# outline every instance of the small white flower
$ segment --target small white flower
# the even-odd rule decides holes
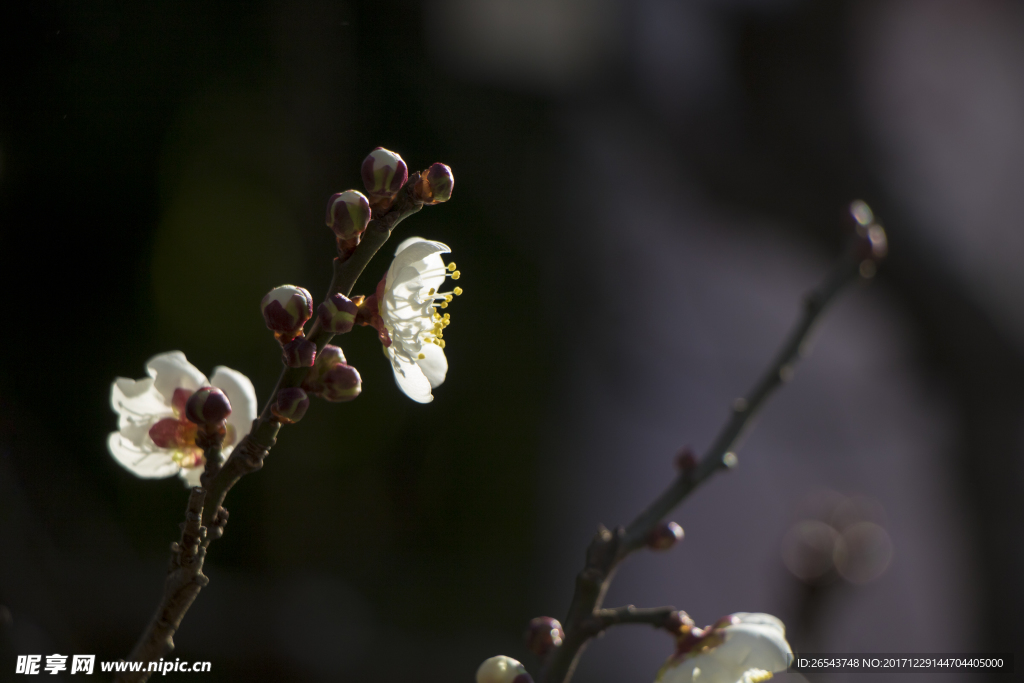
[[[792,651],[786,639],[784,626],[780,620],[771,615],[760,613],[738,613],[733,615],[733,623],[718,629],[707,629],[709,648],[701,648],[699,639],[694,650],[678,654],[669,659],[658,675],[657,683],[758,683],[772,678],[772,673],[784,670],[792,661]]]
[[[443,331],[450,321],[450,315],[438,313],[437,308],[446,308],[454,295],[463,293],[458,286],[451,292],[438,292],[446,277],[460,278],[454,264],[445,265],[440,255],[451,251],[442,243],[414,237],[404,241],[399,245],[393,262],[377,291],[379,318],[385,330],[379,330],[398,385],[410,398],[423,404],[433,400],[431,390],[444,382],[448,367],[444,351]]]
[[[232,411],[227,420],[227,433],[221,455],[226,457],[241,438],[249,433],[253,421],[257,416],[257,400],[252,383],[245,375],[224,366],[216,367],[211,382],[188,362],[181,351],[173,351],[152,357],[146,364],[149,377],[138,380],[117,377],[111,388],[111,405],[119,417],[118,430],[108,436],[108,448],[115,459],[124,467],[140,478],[163,478],[179,474],[188,486],[198,486],[204,467],[203,451],[195,445],[196,425],[184,418],[185,404],[192,393],[204,386],[218,387],[227,395]]]

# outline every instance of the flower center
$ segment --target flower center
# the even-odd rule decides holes
[[[450,323],[450,313],[439,314],[437,308],[444,309],[452,302],[454,296],[459,296],[464,292],[461,287],[456,286],[449,292],[437,292],[433,287],[427,292],[428,300],[434,302],[429,305],[433,310],[431,316],[433,324],[431,329],[421,332],[424,343],[433,343],[445,349],[445,342],[443,335],[444,330]],[[461,272],[456,269],[456,264],[452,262],[446,266],[445,276],[457,281],[461,276]],[[417,358],[421,360],[425,358],[425,354],[419,353]]]
[[[203,450],[195,444],[199,426],[184,417],[185,405],[194,392],[183,388],[176,388],[173,393],[171,403],[174,416],[161,419],[150,428],[149,436],[157,447],[172,450],[171,457],[175,463],[184,468],[193,468],[205,465]],[[226,425],[226,433],[223,443],[224,447],[235,442],[235,431],[231,425]]]

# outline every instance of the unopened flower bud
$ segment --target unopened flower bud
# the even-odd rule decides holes
[[[214,425],[222,423],[232,412],[230,402],[222,390],[214,387],[204,387],[191,394],[185,405],[185,418],[198,425]]]
[[[694,622],[685,611],[677,610],[671,613],[666,621],[665,628],[670,632],[676,634],[683,634],[684,630],[688,633],[690,629],[694,626]]]
[[[522,664],[516,660],[506,656],[495,656],[484,661],[478,669],[476,677],[477,683],[534,683],[532,679]]]
[[[368,194],[372,197],[391,197],[400,190],[408,178],[408,170],[406,164],[399,155],[383,148],[378,147],[364,159],[361,169],[362,177]]]
[[[682,527],[675,522],[671,521],[669,522],[663,522],[653,529],[648,537],[647,542],[648,547],[654,550],[666,550],[670,548],[683,538],[684,534]]]
[[[416,199],[427,204],[434,204],[448,201],[451,197],[454,181],[450,167],[441,163],[435,163],[428,170],[414,176],[413,193]]]
[[[711,627],[713,629],[720,629],[740,623],[740,618],[732,614],[730,614],[719,618]]]
[[[525,636],[528,648],[539,657],[543,657],[554,648],[560,647],[564,638],[564,632],[559,621],[550,617],[538,617],[530,620]]]
[[[307,374],[301,386],[309,393],[319,395],[324,389],[323,379],[327,371],[335,365],[346,362],[344,354],[338,346],[332,345],[326,345],[316,356],[315,363],[312,371]]]
[[[283,345],[283,359],[286,366],[295,368],[308,367],[313,367],[316,355],[316,344],[309,340],[303,337],[297,337]]]
[[[303,288],[290,285],[282,285],[272,290],[262,299],[261,307],[267,327],[274,332],[277,337],[283,341],[287,341],[294,337],[312,315],[312,298],[308,291]]]
[[[369,202],[363,194],[354,190],[350,190],[333,195],[328,202],[326,218],[326,224],[335,234],[339,240],[348,240],[362,233],[366,228],[371,216]]]
[[[296,387],[288,387],[278,391],[276,401],[272,407],[273,414],[282,422],[287,424],[297,422],[302,419],[309,406],[309,398],[303,389]]]
[[[338,293],[332,295],[318,307],[318,315],[320,323],[323,329],[334,334],[341,334],[349,332],[353,327],[358,309],[354,302],[342,294]]]
[[[675,461],[675,465],[678,470],[683,473],[690,473],[695,469],[698,463],[696,455],[691,448],[687,446],[681,449],[676,456]]]
[[[327,401],[340,402],[352,400],[361,393],[361,378],[356,368],[344,363],[337,363],[325,372],[321,379],[322,389],[318,394]]]

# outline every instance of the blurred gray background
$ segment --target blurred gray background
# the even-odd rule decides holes
[[[321,221],[327,197],[359,183],[359,162],[377,144],[400,152],[413,171],[443,160],[457,177],[453,200],[412,217],[398,232],[447,242],[463,274],[448,334],[449,375],[430,406],[412,404],[395,386],[372,329],[358,329],[341,342],[364,379],[364,394],[350,405],[315,403],[302,424],[284,430],[263,471],[242,481],[227,500],[232,521],[205,564],[211,581],[185,619],[173,657],[213,662],[208,681],[470,681],[481,660],[500,652],[539,669],[520,636],[531,616],[564,616],[586,544],[598,524],[625,524],[671,480],[673,455],[686,443],[702,451],[797,319],[801,294],[818,282],[842,247],[844,210],[851,198],[867,199],[888,229],[892,254],[873,283],[844,293],[819,328],[811,355],[759,419],[730,474],[716,478],[674,513],[687,538],[668,554],[639,553],[621,569],[607,604],[676,605],[702,625],[734,611],[769,611],[786,620],[794,646],[805,652],[1006,652],[1021,642],[1024,335],[1024,235],[1018,215],[1024,172],[1024,7],[1008,0],[437,0],[421,2],[259,2],[236,6],[158,1],[144,4],[45,2],[0,10],[0,270],[8,291],[0,394],[0,680],[12,679],[16,654],[125,656],[152,612],[187,496],[179,480],[137,481],[105,452],[105,435],[116,426],[107,398],[114,376],[141,377],[152,354],[179,348],[207,375],[220,363],[246,372],[265,399],[280,369],[276,347],[257,310],[264,292],[287,281],[321,293],[329,282],[334,240]],[[799,581],[791,571],[795,524],[812,518],[834,525],[843,499],[875,527],[867,575]],[[673,646],[666,635],[637,627],[615,630],[589,648],[575,680],[596,683],[651,681]],[[355,289],[368,295],[389,263],[385,250]],[[984,681],[985,675],[945,674],[943,681]]]

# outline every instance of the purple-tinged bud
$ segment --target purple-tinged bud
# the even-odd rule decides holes
[[[372,197],[391,197],[400,190],[408,178],[408,169],[405,163],[399,155],[383,148],[378,147],[364,159],[361,169],[362,178],[368,194]]]
[[[214,387],[203,387],[192,394],[187,401],[185,407],[185,418],[198,425],[217,425],[223,422],[232,412],[230,402],[222,390]]]
[[[312,298],[308,291],[303,288],[290,285],[282,285],[272,290],[262,299],[261,308],[267,327],[274,332],[278,339],[285,341],[292,339],[312,315]]]
[[[357,397],[361,392],[361,378],[356,368],[344,363],[337,363],[329,368],[321,377],[322,390],[318,394],[327,401],[340,402],[349,401]]]
[[[320,323],[323,329],[334,334],[343,334],[349,332],[353,327],[358,309],[357,305],[351,300],[339,293],[332,295],[318,307],[318,315]]]
[[[740,618],[732,614],[729,614],[719,618],[710,628],[715,629],[720,629],[740,623]]]
[[[453,175],[449,166],[441,163],[435,163],[427,170],[415,175],[413,179],[412,188],[413,195],[417,200],[429,205],[444,202],[450,199],[454,183]]]
[[[681,526],[674,522],[670,521],[661,523],[651,531],[648,537],[647,542],[648,547],[654,550],[666,550],[670,548],[683,538],[684,532]]]
[[[326,218],[326,224],[335,234],[339,240],[349,240],[361,234],[366,228],[371,217],[371,213],[368,199],[360,192],[353,190],[349,190],[344,192],[333,195],[328,202]]]
[[[283,345],[283,356],[284,364],[292,368],[311,367],[314,365],[316,354],[316,344],[309,340],[303,337],[297,337]]]
[[[564,639],[564,632],[559,621],[550,617],[538,617],[530,620],[525,636],[527,647],[539,657],[544,657],[553,649],[561,646]]]
[[[478,669],[476,676],[476,683],[534,683],[532,679],[522,664],[516,660],[506,656],[495,656],[484,661]]]
[[[303,389],[296,387],[288,387],[278,391],[276,401],[272,407],[273,414],[282,422],[288,424],[295,423],[302,419],[309,406],[309,398]]]
[[[675,465],[678,471],[685,474],[693,471],[696,467],[698,463],[697,456],[689,446],[684,446],[678,453],[675,458]]]
[[[324,389],[323,379],[328,370],[338,364],[344,364],[346,360],[343,351],[336,345],[326,345],[317,355],[313,369],[307,374],[301,386],[309,393],[319,395]]]
[[[665,627],[669,632],[676,634],[682,634],[684,630],[688,633],[690,629],[694,626],[694,622],[685,611],[677,610],[672,612],[666,620]]]

